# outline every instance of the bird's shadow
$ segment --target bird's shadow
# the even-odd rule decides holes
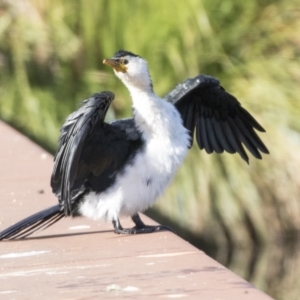
[[[102,231],[96,231],[82,232],[72,233],[58,234],[48,235],[33,237],[27,237],[16,239],[11,239],[0,241],[3,242],[18,242],[22,241],[39,240],[56,238],[60,238],[76,236],[87,235],[97,234],[104,233],[110,233],[108,232],[114,233],[114,231],[112,230],[104,230]]]

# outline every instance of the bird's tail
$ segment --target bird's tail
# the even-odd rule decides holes
[[[56,205],[36,213],[22,220],[15,224],[0,232],[0,241],[6,239],[15,239],[24,238],[39,230],[42,230],[50,226],[55,223],[61,219],[65,216],[64,212],[59,205]]]

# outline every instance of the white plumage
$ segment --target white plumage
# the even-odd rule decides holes
[[[154,203],[163,192],[174,176],[178,168],[181,164],[187,152],[190,142],[190,138],[187,130],[182,124],[182,120],[178,112],[174,106],[156,96],[153,91],[146,61],[138,57],[131,57],[128,66],[127,72],[125,73],[115,71],[116,75],[122,80],[129,90],[132,98],[134,113],[134,121],[136,126],[140,131],[145,142],[145,148],[135,156],[133,162],[126,166],[125,170],[117,176],[115,183],[107,190],[99,194],[92,192],[86,196],[79,209],[80,213],[85,216],[94,219],[116,220],[119,215],[131,216],[140,211],[144,211],[148,207]]]

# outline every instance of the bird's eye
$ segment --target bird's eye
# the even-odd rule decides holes
[[[123,62],[123,64],[126,64],[124,65],[128,64],[128,60],[126,59],[124,59]]]

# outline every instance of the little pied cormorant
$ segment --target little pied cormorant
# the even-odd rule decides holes
[[[35,214],[0,232],[0,240],[26,237],[37,230],[46,228],[66,216],[83,216],[97,220],[102,219],[112,221],[116,233],[148,233],[169,228],[162,226],[148,226],[143,223],[138,214],[154,203],[171,181],[186,155],[193,142],[194,132],[200,149],[205,149],[208,154],[213,152],[220,153],[224,151],[231,153],[238,153],[247,163],[249,159],[242,145],[247,148],[255,158],[262,159],[261,153],[270,153],[254,130],[265,131],[262,127],[240,104],[235,97],[226,92],[217,79],[203,75],[184,81],[162,99],[157,96],[154,92],[146,61],[139,56],[127,51],[120,50],[110,59],[105,59],[103,63],[112,67],[116,75],[126,86],[130,92],[133,104],[133,118],[118,120],[108,123],[104,122],[105,115],[114,97],[114,93],[106,91],[96,94],[82,103],[81,107],[67,118],[61,129],[58,149],[54,161],[54,166],[51,178],[51,187],[58,199],[58,204]],[[136,226],[129,229],[122,228],[118,217],[123,215],[131,217]]]

